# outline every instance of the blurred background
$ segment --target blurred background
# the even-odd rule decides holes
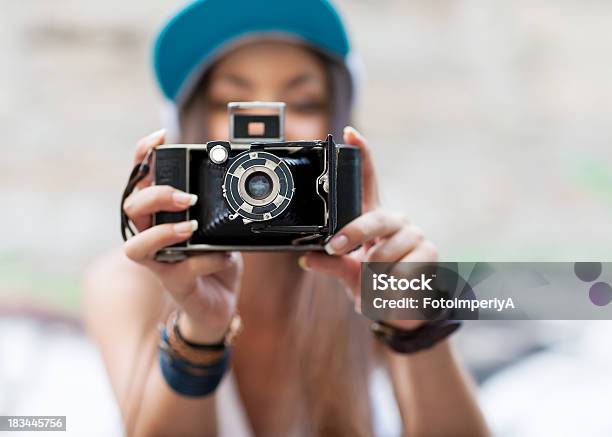
[[[356,121],[374,148],[384,201],[410,216],[439,247],[443,261],[545,261],[612,260],[612,234],[608,227],[612,220],[612,105],[612,3],[602,0],[516,0],[511,2],[483,0],[337,0],[365,68]],[[85,2],[81,0],[0,0],[0,126],[2,138],[0,173],[0,346],[12,359],[0,361],[0,414],[69,414],[80,406],[74,393],[86,391],[94,410],[73,415],[75,426],[91,417],[117,415],[97,352],[79,333],[79,275],[95,256],[122,243],[119,231],[119,198],[130,169],[134,143],[141,137],[160,128],[160,97],[149,65],[151,41],[165,17],[184,3],[168,0]],[[483,407],[497,435],[612,435],[612,420],[607,409],[612,391],[610,340],[612,328],[608,322],[478,322],[467,326],[457,338],[457,346],[479,384]],[[83,362],[91,363],[65,382],[65,354],[81,354]],[[26,311],[37,316],[36,326],[19,316]],[[32,363],[33,357],[48,363],[42,371]],[[61,346],[49,347],[49,335]],[[591,400],[577,403],[585,395]]]

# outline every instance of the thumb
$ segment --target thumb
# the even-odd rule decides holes
[[[219,279],[223,285],[232,290],[235,291],[239,290],[243,268],[243,259],[239,252],[226,252],[227,260],[226,268],[215,273],[215,277]]]
[[[350,289],[353,296],[359,293],[360,273],[360,269],[361,265],[360,261],[349,255],[341,256],[330,256],[326,254],[318,253],[309,253],[299,259],[300,266],[305,269],[324,274],[335,278],[341,281],[344,285]]]

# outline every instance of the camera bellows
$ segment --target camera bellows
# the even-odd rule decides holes
[[[210,235],[215,234],[215,231],[222,227],[231,221],[229,210],[224,212],[220,212],[211,219],[213,220],[208,221],[205,225],[199,232],[203,235]]]

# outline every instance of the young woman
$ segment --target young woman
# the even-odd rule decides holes
[[[154,58],[158,81],[171,105],[170,131],[162,130],[143,138],[136,147],[135,162],[141,161],[149,149],[173,140],[191,144],[228,137],[226,104],[231,101],[286,101],[286,139],[322,139],[330,132],[362,151],[363,215],[344,227],[326,246],[327,253],[208,253],[174,264],[157,263],[152,257],[158,249],[186,240],[196,231],[197,222],[150,226],[153,212],[185,210],[197,200],[193,195],[144,180],[124,204],[124,210],[140,232],[119,250],[101,257],[85,275],[85,312],[88,328],[101,349],[117,400],[121,407],[128,435],[141,436],[303,436],[365,436],[391,432],[383,419],[398,409],[405,434],[413,435],[474,436],[488,433],[464,372],[460,369],[446,339],[414,354],[401,354],[375,339],[369,329],[370,322],[359,314],[360,261],[435,261],[436,249],[407,218],[380,208],[372,154],[376,152],[354,128],[347,127],[355,86],[345,31],[334,9],[324,0],[281,1],[209,0],[194,2],[176,15],[159,35]],[[230,347],[222,342],[233,334],[230,324],[238,312],[244,327]],[[421,322],[399,321],[389,323],[397,332],[416,331]],[[393,386],[394,402],[384,401],[384,382]],[[216,373],[191,371],[204,362]],[[384,369],[386,378],[374,380],[374,369]],[[159,324],[167,326],[160,349]]]

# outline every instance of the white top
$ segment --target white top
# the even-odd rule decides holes
[[[392,437],[401,435],[401,420],[388,376],[383,369],[377,368],[371,374],[369,383],[370,403],[372,409],[374,434],[376,436]],[[234,376],[231,371],[223,379],[217,391],[219,437],[253,437],[253,432],[249,425],[247,416],[239,396]]]

